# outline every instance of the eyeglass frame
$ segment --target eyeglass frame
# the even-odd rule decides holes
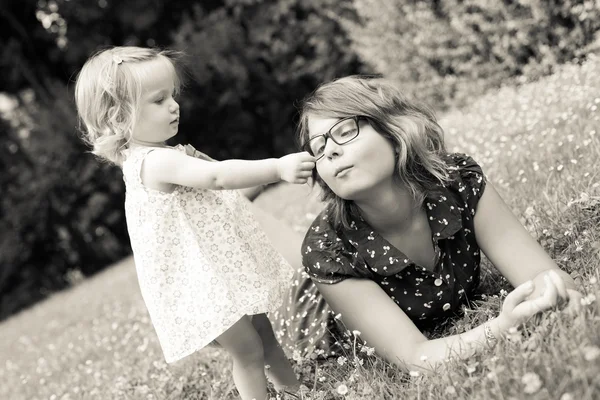
[[[323,134],[315,135],[308,140],[303,146],[303,150],[308,152],[314,156],[314,155],[310,146],[311,141],[315,140],[316,138],[325,137],[325,147],[329,138],[335,143],[340,146],[348,143],[356,138],[360,133],[360,128],[359,121],[368,119],[364,116],[357,115],[343,118],[337,121],[328,131]],[[350,119],[354,120],[356,125],[357,131],[356,135],[346,141],[340,143],[335,140],[331,134],[331,131],[337,126],[345,121],[350,120]],[[321,159],[325,156],[325,152],[321,156],[315,159],[316,162]]]

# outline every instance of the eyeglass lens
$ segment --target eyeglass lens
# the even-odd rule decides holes
[[[344,144],[353,139],[358,135],[358,126],[355,118],[351,118],[349,119],[343,120],[334,125],[329,132],[330,137],[339,145]],[[318,158],[323,156],[326,144],[326,135],[322,135],[312,138],[310,142],[309,141],[311,153]]]

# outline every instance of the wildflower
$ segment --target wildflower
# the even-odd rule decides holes
[[[524,385],[524,392],[528,394],[532,394],[537,392],[542,386],[542,382],[539,376],[536,373],[530,372],[524,375],[521,380]]]
[[[479,363],[477,362],[474,363],[466,366],[467,372],[469,375],[476,371],[477,367]]]
[[[513,327],[509,328],[506,338],[510,341],[517,342],[521,340],[522,338],[521,334],[520,333],[516,327]]]
[[[354,336],[360,336],[361,334],[361,332],[357,330],[353,330],[352,333]]]
[[[450,395],[455,395],[457,393],[455,387],[453,386],[447,386],[444,391],[445,394]]]
[[[560,400],[574,400],[574,396],[570,393],[569,392],[565,392],[562,396],[561,394]]]
[[[587,306],[591,305],[596,299],[595,295],[594,294],[590,294],[582,298],[581,299],[580,301],[582,305]]]
[[[345,365],[346,361],[347,363],[347,358],[343,356],[340,356],[339,358],[338,356],[337,363],[341,366]]]
[[[410,371],[409,374],[411,377],[415,377],[415,378],[420,376],[420,372],[418,371]]]
[[[363,345],[361,349],[361,352],[363,352],[367,354],[369,356],[371,356],[375,353],[374,348]]]
[[[348,392],[348,387],[344,384],[342,384],[338,386],[336,392],[341,395],[346,395]]]
[[[299,350],[294,350],[292,356],[292,358],[293,360],[298,362],[302,360],[302,358],[301,354]]]
[[[590,278],[589,281],[592,285],[595,285],[597,282],[597,278],[594,276]]]
[[[586,361],[592,361],[599,357],[600,355],[600,348],[597,346],[594,345],[590,346],[585,346],[582,350],[584,357]]]
[[[500,292],[500,296],[503,297],[507,296],[508,294],[508,293],[505,289],[501,289]]]

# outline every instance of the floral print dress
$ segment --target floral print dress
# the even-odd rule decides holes
[[[279,307],[290,285],[293,269],[272,246],[248,207],[249,201],[235,190],[209,190],[178,186],[170,193],[147,188],[141,181],[140,172],[144,157],[154,148],[138,148],[126,151],[123,172],[126,188],[125,212],[140,289],[167,362],[174,362],[206,346],[244,316],[273,311]],[[187,152],[183,146],[176,146],[176,151]]]
[[[289,353],[304,356],[314,353],[325,356],[337,355],[341,352],[345,330],[339,319],[323,299],[313,282],[325,284],[334,284],[350,278],[367,279],[374,281],[411,319],[419,329],[425,330],[438,326],[456,313],[462,305],[472,298],[480,277],[480,250],[476,241],[473,220],[479,200],[485,188],[486,180],[480,166],[470,157],[460,154],[449,154],[446,160],[451,178],[450,182],[426,198],[424,204],[430,227],[437,261],[433,271],[427,269],[413,261],[376,232],[358,215],[351,218],[351,229],[334,228],[330,215],[331,211],[328,206],[317,216],[306,234],[302,247],[304,271],[298,271],[295,283],[285,304],[274,317],[278,338]]]

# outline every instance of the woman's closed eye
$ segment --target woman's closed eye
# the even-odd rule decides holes
[[[357,131],[356,129],[347,129],[349,130],[345,130],[340,133],[340,137],[342,138],[354,136],[356,135]]]

